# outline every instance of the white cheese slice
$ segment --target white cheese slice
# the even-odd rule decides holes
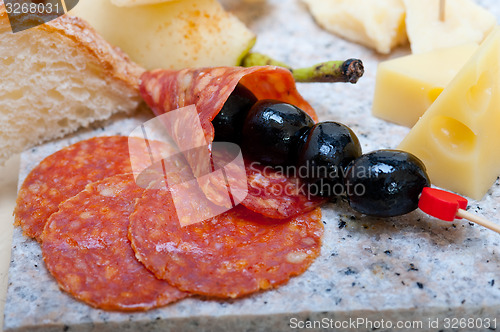
[[[402,0],[374,0],[370,1],[364,0],[303,0],[308,6],[311,13],[317,22],[327,30],[351,41],[356,42],[374,49],[379,53],[388,54],[396,46],[407,42],[405,27],[405,12]]]
[[[426,52],[443,47],[448,47],[470,42],[481,43],[496,24],[496,18],[490,13],[470,0],[449,0],[445,1],[444,20],[440,19],[440,0],[404,0],[404,4],[406,9],[406,28],[411,47],[413,53],[421,53]]]

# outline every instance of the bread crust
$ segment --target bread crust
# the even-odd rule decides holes
[[[86,54],[98,63],[107,77],[114,78],[123,82],[139,94],[139,77],[146,70],[134,62],[118,47],[110,45],[105,39],[101,37],[93,27],[81,18],[65,14],[58,18],[33,28],[17,33],[30,33],[30,30],[36,29],[60,35],[61,43],[71,42],[75,45],[79,52]],[[0,33],[11,33],[10,25],[3,0],[0,0]]]
[[[0,34],[2,41],[2,68],[11,75],[0,81],[9,87],[2,96],[13,101],[12,105],[3,103],[0,110],[0,166],[12,155],[33,146],[48,140],[58,138],[98,120],[103,120],[118,112],[132,113],[142,101],[139,91],[139,79],[145,69],[135,63],[119,48],[111,45],[103,38],[85,21],[80,18],[66,14],[44,24],[13,34],[4,1],[0,0]],[[78,76],[75,85],[76,89],[74,94],[67,89],[68,96],[59,93],[57,89],[58,78],[50,75],[45,82],[44,74],[51,75],[50,68],[52,60],[61,62],[68,61],[68,72],[63,65],[55,71],[62,82],[66,80],[71,83],[74,75]],[[39,54],[32,54],[30,49],[18,58],[17,53],[32,45],[50,49],[43,49],[42,58],[36,58]],[[36,105],[30,106],[31,93],[37,94],[38,101]],[[20,20],[35,23],[40,18],[25,16]],[[87,100],[92,93],[97,93],[96,102]],[[73,55],[77,58],[75,63],[79,65],[75,67],[71,62]],[[37,113],[39,105],[44,105],[41,113]],[[30,55],[34,56],[35,60],[29,59]],[[33,130],[26,129],[33,125]],[[49,58],[55,55],[57,59]],[[82,69],[82,75],[77,74]],[[49,64],[46,70],[45,63]],[[66,89],[62,84],[61,89]]]

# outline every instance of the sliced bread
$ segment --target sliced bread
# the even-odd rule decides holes
[[[12,34],[4,5],[0,0],[0,114],[0,166],[12,155],[44,141],[60,137],[94,121],[105,119],[118,112],[133,112],[137,107],[141,100],[138,90],[139,78],[144,69],[130,60],[121,50],[110,45],[87,23],[79,18],[67,15],[31,29]]]

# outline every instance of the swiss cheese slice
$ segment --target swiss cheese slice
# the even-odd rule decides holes
[[[423,161],[426,166],[432,183],[443,188],[454,191],[478,200],[482,198],[500,174],[500,27],[497,27],[484,42],[407,135],[398,148],[413,153]]]
[[[410,55],[382,62],[378,65],[374,98],[372,111],[374,116],[405,126],[412,127],[429,107],[477,49],[478,45],[473,43],[441,49],[425,53]]]

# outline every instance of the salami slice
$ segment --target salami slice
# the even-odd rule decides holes
[[[78,193],[89,183],[117,174],[128,173],[132,171],[129,153],[128,137],[122,136],[97,137],[82,141],[67,147],[47,157],[30,172],[19,190],[15,212],[15,224],[21,226],[25,235],[39,240],[46,221],[52,213],[56,212],[60,203]],[[132,144],[136,148],[132,156],[136,159],[134,170],[139,170],[148,166],[150,162],[147,155],[150,151],[141,151],[140,148],[145,144]],[[149,145],[161,150],[162,146],[158,141]]]
[[[240,203],[250,210],[271,218],[283,219],[293,217],[305,212],[311,211],[326,202],[329,199],[321,197],[310,195],[307,187],[296,175],[288,174],[283,170],[278,170],[256,163],[246,162],[246,169],[248,188],[248,196]]]
[[[42,235],[43,241],[42,246],[43,258],[49,270],[59,284],[60,288],[92,306],[106,310],[137,311],[162,306],[188,295],[171,286],[166,282],[158,279],[136,259],[127,236],[130,213],[133,211],[135,200],[141,196],[145,189],[136,185],[134,178],[131,174],[118,175],[87,185],[83,191],[61,204],[59,210],[50,217]]]
[[[214,129],[211,122],[220,111],[228,98],[239,82],[249,89],[259,99],[274,99],[293,104],[304,110],[316,121],[317,116],[314,110],[302,97],[297,91],[292,74],[286,69],[274,66],[246,67],[224,67],[185,69],[177,71],[163,69],[147,72],[142,75],[140,88],[141,94],[146,102],[152,109],[157,116],[192,104],[196,106],[206,143],[206,149],[210,152],[212,142],[214,138]],[[227,196],[226,184],[207,177],[200,177],[196,169],[203,165],[209,165],[203,153],[191,155],[187,154],[186,158],[193,170],[203,191],[212,202],[222,206],[227,205]],[[174,123],[172,131],[180,137],[173,137],[181,147],[187,142],[200,142],[199,132],[187,123],[183,125]],[[186,121],[184,118],[178,121]],[[177,129],[182,127],[182,131]]]
[[[303,273],[319,254],[323,229],[320,208],[285,221],[266,218],[247,209],[241,205],[211,219],[180,228],[169,190],[146,190],[141,199],[137,201],[134,212],[130,217],[129,237],[137,257],[143,264],[159,278],[164,279],[181,290],[200,295],[223,298],[235,298],[261,290],[275,287],[288,281],[290,277]]]

